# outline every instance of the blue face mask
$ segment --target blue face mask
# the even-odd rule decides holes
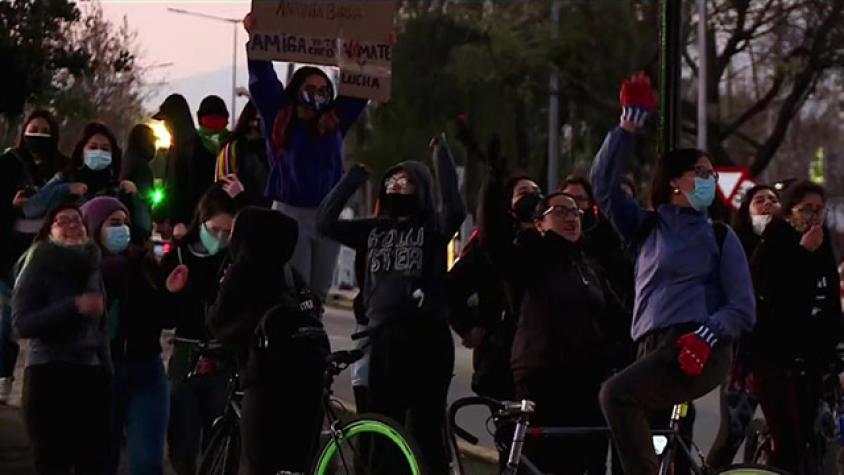
[[[219,238],[209,231],[204,223],[200,226],[200,240],[202,244],[208,252],[209,255],[215,255],[227,247],[227,241]]]
[[[119,226],[109,226],[106,231],[107,236],[104,245],[109,252],[113,254],[119,254],[126,250],[130,242],[130,228],[126,225]]]
[[[108,167],[112,162],[112,155],[110,151],[100,150],[84,150],[84,164],[90,169],[96,171],[102,170]]]
[[[703,211],[711,205],[714,199],[716,191],[716,180],[712,177],[704,179],[705,178],[695,177],[695,187],[692,193],[684,193],[691,206],[698,211]]]

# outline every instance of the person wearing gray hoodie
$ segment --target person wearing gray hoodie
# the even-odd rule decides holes
[[[319,231],[351,248],[366,250],[365,280],[363,287],[366,315],[370,322],[370,410],[387,416],[407,426],[420,448],[430,474],[446,474],[449,467],[444,435],[446,398],[454,363],[454,349],[447,319],[445,288],[448,244],[466,216],[466,208],[458,189],[456,168],[444,138],[434,144],[433,160],[439,181],[442,204],[435,203],[434,180],[429,168],[416,161],[404,162],[390,169],[380,183],[379,208],[374,218],[340,221],[339,216],[346,202],[369,177],[366,169],[359,165],[351,169],[320,205],[317,222]]]
[[[21,259],[12,298],[12,316],[14,326],[21,338],[31,340],[24,378],[23,398],[24,419],[33,450],[36,471],[42,474],[65,473],[106,474],[108,465],[110,437],[111,385],[111,363],[108,333],[104,317],[104,286],[99,269],[100,253],[96,245],[90,240],[79,208],[74,205],[62,205],[50,212],[33,245]]]

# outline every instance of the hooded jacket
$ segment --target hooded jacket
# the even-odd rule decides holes
[[[316,135],[304,124],[294,119],[290,126],[289,143],[285,150],[274,150],[271,139],[275,120],[280,111],[288,105],[288,99],[270,61],[249,60],[250,92],[260,115],[271,166],[266,191],[267,198],[297,207],[315,208],[339,181],[343,173],[343,137],[360,115],[367,104],[366,100],[340,96],[335,101],[334,108],[339,120],[339,126],[335,132]]]
[[[0,280],[5,281],[10,278],[12,268],[17,260],[30,244],[40,225],[40,219],[53,205],[57,204],[69,194],[69,185],[57,183],[47,189],[43,189],[61,168],[64,159],[58,155],[54,162],[36,164],[26,151],[19,149],[11,149],[0,155]],[[12,203],[17,192],[28,187],[39,190],[28,201],[23,210],[15,208]],[[29,236],[25,239],[21,239],[24,234]]]
[[[130,180],[137,186],[140,196],[145,198],[148,197],[154,186],[154,178],[150,165],[150,161],[154,158],[156,150],[155,141],[155,136],[151,133],[149,128],[143,125],[136,125],[131,131],[128,139],[124,156],[124,161],[120,176],[120,180]]]
[[[131,246],[121,254],[112,254],[100,247],[102,256],[101,271],[107,296],[106,309],[108,329],[111,346],[111,354],[114,361],[133,360],[157,357],[161,353],[160,339],[161,331],[165,324],[162,312],[164,305],[164,285],[154,260],[144,248]],[[82,206],[84,219],[91,235],[98,242],[103,224],[112,213],[119,210],[128,213],[127,209],[116,199],[105,197],[98,197]]]
[[[171,147],[168,153],[166,179],[170,202],[168,215],[173,223],[190,223],[196,206],[204,192],[214,184],[214,169],[217,155],[207,150],[196,130],[187,101],[180,94],[172,94],[166,98],[155,118],[165,121],[171,135]]]
[[[546,232],[544,236],[532,233],[523,235],[518,248],[515,276],[526,284],[512,351],[511,366],[516,380],[535,372],[564,369],[602,381],[609,371],[609,355],[611,346],[626,329],[627,320],[597,265],[583,254],[582,243],[573,243],[552,232]]]
[[[246,384],[257,384],[263,372],[259,367],[258,356],[254,351],[256,343],[256,329],[268,310],[281,303],[293,301],[302,280],[294,277],[294,282],[288,281],[292,273],[285,270],[292,255],[298,238],[298,225],[296,221],[278,211],[254,207],[249,207],[238,213],[229,246],[229,251],[232,263],[225,272],[216,301],[207,314],[206,323],[213,336],[218,340],[237,349],[239,353],[239,360],[245,369],[242,375]]]
[[[16,281],[12,299],[12,313],[13,323],[20,337],[31,340],[27,366],[59,362],[111,368],[106,317],[92,318],[78,314],[75,298],[83,294],[91,292],[104,293],[103,282],[99,271],[100,255],[96,246],[91,241],[80,248],[70,248],[45,241],[34,244],[26,256]]]
[[[757,298],[757,325],[747,339],[749,357],[753,366],[766,365],[774,367],[785,367],[793,363],[795,359],[802,358],[818,370],[826,370],[836,359],[836,346],[842,339],[842,311],[839,290],[839,276],[832,250],[829,231],[824,226],[824,242],[816,251],[810,252],[800,245],[801,234],[785,221],[776,217],[766,228],[751,261],[753,280]]]
[[[415,185],[418,213],[406,220],[396,219],[383,212],[375,218],[352,220],[338,220],[346,202],[367,179],[368,174],[362,166],[351,169],[323,202],[318,211],[317,219],[318,231],[354,249],[366,249],[366,275],[364,285],[364,306],[371,325],[378,326],[389,321],[414,320],[446,320],[445,282],[448,244],[466,217],[466,208],[458,189],[456,167],[446,144],[443,139],[435,152],[434,161],[439,180],[442,206],[435,204],[433,178],[428,167],[418,162],[403,162],[385,173],[385,179],[400,170],[407,171]],[[386,189],[382,178],[380,186],[380,202],[385,203]]]

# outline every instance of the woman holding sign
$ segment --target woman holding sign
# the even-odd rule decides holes
[[[261,117],[270,159],[270,174],[266,191],[267,197],[273,200],[273,208],[279,210],[298,221],[300,234],[291,263],[305,278],[318,297],[324,301],[331,283],[340,245],[320,235],[315,227],[317,208],[328,193],[339,181],[343,173],[343,141],[346,133],[360,115],[366,105],[367,100],[341,96],[335,97],[334,87],[328,76],[319,68],[307,66],[298,69],[285,86],[279,81],[271,61],[250,60],[248,64],[251,95]],[[244,20],[244,26],[250,32],[256,21],[250,13]]]

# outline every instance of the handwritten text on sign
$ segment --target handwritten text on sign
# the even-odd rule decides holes
[[[253,25],[248,50],[250,59],[276,60],[337,66],[341,69],[340,93],[351,96],[370,98],[384,101],[390,99],[393,22],[395,7],[394,1],[379,0],[333,2],[317,0],[281,1],[253,0]]]

